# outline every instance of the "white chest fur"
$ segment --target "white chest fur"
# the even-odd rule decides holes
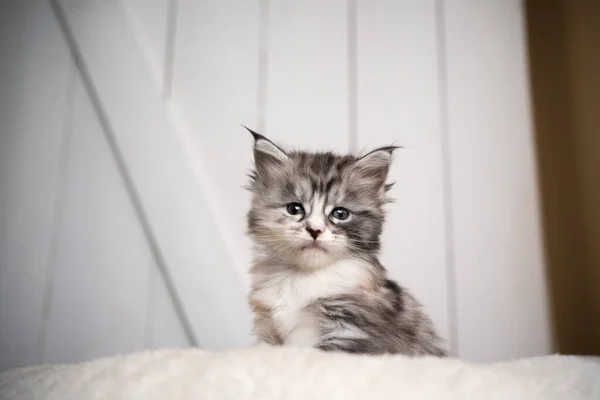
[[[371,273],[371,267],[363,261],[353,260],[340,260],[325,268],[310,272],[300,272],[294,269],[269,267],[267,273],[256,272],[253,276],[253,284],[254,290],[252,297],[272,310],[272,317],[279,333],[282,337],[285,344],[301,346],[314,346],[320,337],[317,322],[312,315],[303,312],[304,308],[318,298],[327,297],[343,294],[368,284]]]

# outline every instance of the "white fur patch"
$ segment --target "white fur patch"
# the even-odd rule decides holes
[[[326,229],[326,223],[324,213],[324,209],[325,205],[324,203],[325,199],[320,196],[316,196],[313,202],[311,212],[309,216],[307,221],[310,228],[314,230],[319,230],[323,233]]]
[[[370,278],[370,266],[363,261],[353,260],[340,260],[327,267],[310,272],[300,272],[294,269],[283,267],[270,274],[254,274],[253,277],[255,290],[252,297],[269,307],[272,311],[272,316],[281,336],[286,344],[301,346],[312,346],[316,345],[320,335],[317,324],[310,315],[304,314],[303,309],[318,298],[334,296],[347,293],[365,284]]]

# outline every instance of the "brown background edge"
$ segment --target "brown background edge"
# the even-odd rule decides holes
[[[600,355],[600,0],[526,0],[525,4],[533,112],[542,208],[542,225],[545,244],[549,294],[551,299],[555,351],[565,354]]]

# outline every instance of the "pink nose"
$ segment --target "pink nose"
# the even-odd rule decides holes
[[[318,239],[316,238],[323,232],[320,230],[315,230],[309,227],[306,228],[306,229],[314,240]]]

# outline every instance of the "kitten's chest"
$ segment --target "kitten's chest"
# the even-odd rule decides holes
[[[290,337],[295,341],[294,333],[301,329],[305,331],[303,342],[313,342],[317,333],[316,321],[310,321],[308,315],[303,315],[303,310],[314,301],[326,294],[318,282],[303,277],[290,275],[272,277],[257,287],[252,295],[253,299],[265,305],[270,311],[270,315],[279,334],[286,344],[311,345],[315,343],[290,343]],[[313,329],[308,336],[305,329]]]
[[[254,289],[251,295],[252,299],[266,306],[269,310],[276,329],[286,344],[314,346],[319,336],[318,324],[314,315],[307,314],[305,308],[318,299],[347,293],[360,287],[367,279],[368,272],[364,267],[351,262],[333,266],[323,270],[305,274],[289,271],[257,276],[254,277]]]

